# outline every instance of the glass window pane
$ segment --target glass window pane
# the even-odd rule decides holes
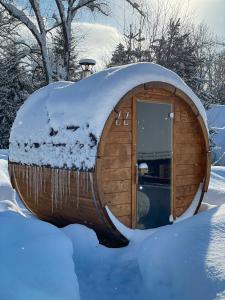
[[[152,228],[164,225],[169,224],[169,218],[171,211],[171,176],[172,154],[172,124],[170,116],[172,106],[168,104],[151,103],[138,101],[137,104],[137,163],[138,173],[137,196],[137,228],[143,229],[148,228]]]

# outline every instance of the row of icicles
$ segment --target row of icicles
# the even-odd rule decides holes
[[[52,212],[57,209],[62,209],[68,202],[79,209],[80,199],[82,197],[86,198],[93,194],[93,178],[91,172],[74,171],[65,169],[47,168],[45,167],[10,164],[9,166],[9,170],[11,174],[15,174],[16,179],[22,180],[23,186],[27,187],[24,192],[29,200],[33,198],[37,207],[41,197],[45,194],[47,195],[44,197],[51,197],[51,206]]]

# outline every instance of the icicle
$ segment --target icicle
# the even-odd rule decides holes
[[[40,173],[40,168],[38,165],[37,170],[38,174],[37,183],[37,206],[38,204],[40,195],[39,197],[40,194],[41,196],[41,188]]]
[[[35,187],[34,183],[35,171],[35,167],[33,167],[32,170],[32,177],[30,176],[28,177],[32,178],[31,185],[33,189],[33,200],[36,205],[35,196]]]
[[[65,195],[66,187],[66,181],[67,177],[66,175],[66,171],[64,168],[62,171],[62,190],[63,188],[62,192],[63,196],[63,200],[62,207],[63,207],[66,201],[66,193]]]
[[[36,182],[36,194],[37,200],[36,198],[37,202],[37,206],[38,205],[39,197],[40,190],[39,192],[40,179],[39,177],[41,177],[39,175],[40,171],[38,166],[37,168],[36,177],[37,175]]]
[[[57,196],[58,206],[60,209],[61,201],[61,187],[60,176],[60,172],[57,168],[57,177],[58,183],[57,181],[58,185],[58,188],[57,186],[58,191]]]
[[[35,201],[37,206],[37,198],[38,194],[37,187],[37,179],[38,181],[37,176],[37,168],[35,165],[35,180],[34,184],[35,188]]]
[[[54,205],[57,210],[58,205],[57,192],[57,179],[58,179],[57,177],[58,173],[57,175],[57,171],[58,170],[54,169]]]
[[[44,166],[43,171],[43,176],[42,174],[43,178],[43,192],[47,191],[46,190],[45,178],[46,176],[45,177],[46,173],[46,169]]]
[[[21,172],[21,177],[23,183],[24,181],[24,177],[25,165],[21,170],[20,168]]]
[[[79,208],[79,200],[80,186],[80,173],[81,172],[77,171],[77,208]]]
[[[14,165],[14,172],[16,178],[16,165]]]
[[[55,207],[57,210],[58,206],[57,191],[58,189],[57,183],[58,181],[57,170],[55,168],[54,173],[55,171],[54,182],[54,199]]]
[[[36,206],[36,180],[35,179],[36,175],[35,177],[36,171],[36,166],[34,166],[33,169],[33,175],[32,180],[33,178],[32,183],[33,190],[34,196],[34,200]]]
[[[68,194],[70,197],[70,180],[71,174],[71,170],[68,170]]]
[[[36,204],[38,205],[39,191],[39,187],[38,189],[39,183],[39,167],[36,167]]]
[[[61,189],[61,210],[63,206],[64,196],[64,177],[63,179],[64,175],[64,171],[62,168],[60,171],[60,175]]]
[[[26,179],[25,177],[26,187],[26,192],[28,198],[29,195],[29,186],[28,177],[29,179],[28,174],[28,168],[26,165],[25,170],[25,175]]]
[[[54,169],[52,169],[51,176],[51,200],[52,214],[54,211]]]
[[[41,194],[43,194],[43,167],[41,166],[40,180],[41,184],[40,190],[41,188]]]
[[[32,179],[33,173],[31,177],[31,172],[29,171],[31,171],[30,167],[28,167],[28,171],[29,185],[29,197],[32,197]]]
[[[64,175],[61,169],[60,172],[60,178],[61,192],[61,210],[63,206],[63,199],[64,201],[63,196],[63,175]]]
[[[59,205],[62,210],[63,195],[62,180],[62,175],[63,175],[61,170],[58,170],[58,174],[59,178],[58,177],[59,191],[59,196],[58,194],[59,200]]]
[[[81,195],[85,194],[85,174],[86,173],[82,172],[81,188],[82,190]]]
[[[79,196],[82,196],[83,190],[83,172],[81,171],[79,176],[80,180],[79,189]]]
[[[74,188],[74,192],[73,193],[73,188],[71,192],[72,192],[71,194],[73,203],[75,203],[77,191],[77,186],[76,182],[77,180],[76,175],[76,171],[72,171],[71,174],[71,176],[72,174],[71,179],[73,179],[73,173],[74,175],[74,182],[75,182],[73,186],[72,184],[72,180],[71,183],[71,188],[75,187]]]
[[[65,169],[65,174],[64,178],[65,182],[65,204],[67,204],[68,198],[68,172],[70,171],[66,170]]]
[[[87,174],[87,194],[89,194],[89,175],[88,177],[89,173],[88,171]]]
[[[37,182],[36,175],[36,169],[37,171],[36,166],[34,166],[33,171],[33,184],[32,184],[34,192],[34,197],[35,205],[37,205],[37,198],[36,183]]]
[[[89,172],[90,186],[92,195],[94,202],[95,203],[96,203],[96,199],[94,191],[93,177],[91,172]]]
[[[38,167],[38,191],[39,195],[42,195],[41,186],[41,167]]]
[[[68,192],[67,188],[68,190],[67,181],[68,178],[67,173],[69,171],[65,170],[64,171],[64,176],[63,174],[64,179],[63,184],[64,182],[64,202],[66,205],[67,201],[67,193]]]
[[[66,204],[67,202],[67,193],[68,192],[67,188],[68,190],[67,181],[68,178],[67,173],[68,172],[65,168],[65,170],[63,170],[63,191],[64,203],[62,204]]]
[[[53,173],[54,173],[53,180],[53,184],[54,186],[53,185],[54,199],[54,208],[57,208],[56,197],[56,171],[54,168]]]
[[[55,188],[56,186],[55,190],[56,194],[55,195],[56,204],[56,208],[59,208],[59,171],[60,170],[56,169],[56,177]]]

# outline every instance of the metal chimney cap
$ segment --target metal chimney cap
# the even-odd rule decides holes
[[[93,59],[81,59],[79,62],[80,65],[92,65],[92,66],[96,65],[96,61]]]

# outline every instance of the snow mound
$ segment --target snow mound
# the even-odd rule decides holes
[[[200,213],[212,208],[214,208],[218,205],[207,204],[209,203],[203,202],[202,202],[200,207],[198,211],[198,213]]]
[[[0,271],[0,299],[19,300],[46,300],[76,300],[80,299],[77,278],[74,270],[72,242],[64,235],[62,231],[47,223],[32,219],[26,218],[18,214],[11,212],[0,213]]]
[[[212,166],[211,170],[211,174],[208,191],[205,195],[204,198],[204,202],[205,202],[212,205],[220,205],[225,203],[225,167],[221,166]]]
[[[225,167],[225,105],[211,105],[210,109],[207,111],[208,125],[211,129],[213,129],[215,133],[212,135],[213,141],[215,144],[215,148],[213,149],[212,158],[214,163],[216,162],[217,165],[224,165]]]
[[[9,210],[10,211],[14,211],[24,215],[24,214],[31,215],[28,211],[24,206],[16,193],[16,192],[12,187],[9,176],[8,169],[8,151],[6,150],[0,150],[0,212],[3,211]]]
[[[165,68],[155,64],[149,63],[138,63],[108,69],[94,74],[91,76],[76,83],[66,82],[60,82],[48,85],[32,94],[20,109],[13,125],[10,138],[10,161],[19,162],[27,164],[45,165],[49,165],[53,167],[62,167],[84,169],[89,169],[94,168],[98,143],[107,118],[120,99],[130,90],[139,85],[148,82],[156,81],[170,84],[181,90],[190,97],[198,109],[207,127],[206,114],[201,102],[188,86],[184,83],[180,77],[173,72]]]
[[[224,299],[225,293],[225,218],[225,205],[218,208],[213,208],[194,217],[176,224],[161,229],[145,240],[141,245],[138,259],[141,272],[150,297],[152,295],[154,300],[161,299],[181,300],[218,299]]]
[[[10,181],[8,171],[8,162],[5,158],[3,159],[1,158],[2,156],[0,155],[0,191],[1,191],[0,196],[0,201],[3,200],[14,200],[15,198],[15,192],[12,187]]]

